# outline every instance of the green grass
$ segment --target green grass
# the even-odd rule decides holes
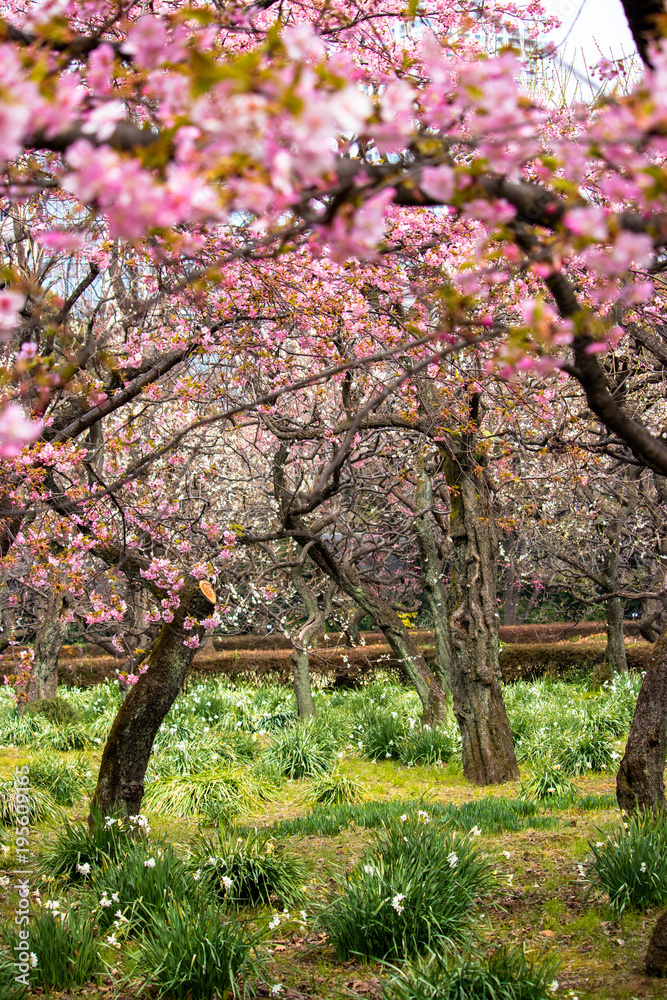
[[[252,808],[269,795],[270,789],[253,778],[252,771],[240,768],[220,768],[214,769],[209,768],[189,773],[169,774],[154,781],[147,785],[144,800],[145,807],[158,813],[181,817],[204,815],[212,819],[229,816],[239,812],[241,808]]]
[[[558,820],[541,814],[537,803],[520,799],[511,800],[494,796],[458,805],[452,803],[426,802],[422,800],[371,801],[355,804],[351,803],[316,805],[308,813],[278,822],[270,828],[275,837],[314,835],[333,836],[352,826],[374,829],[404,814],[414,818],[420,809],[429,812],[433,819],[442,820],[454,828],[470,832],[475,826],[485,833],[522,830],[531,827],[543,829],[553,825]]]
[[[89,911],[64,907],[58,911],[45,909],[33,916],[30,922],[29,950],[36,956],[36,965],[29,972],[31,984],[42,986],[48,990],[55,989],[61,990],[86,983],[103,969],[100,952],[99,930],[96,921]],[[7,946],[12,950],[21,944],[16,928],[12,928],[6,935]]]
[[[172,903],[151,921],[138,949],[133,954],[132,979],[139,978],[142,982],[141,991],[147,989],[171,1000],[207,1000],[228,995],[230,990],[235,997],[245,981],[263,978],[264,964],[260,956],[262,933],[252,929],[235,914],[222,912],[216,903],[200,907]]]
[[[502,947],[486,958],[430,954],[427,958],[413,962],[386,983],[382,993],[384,1000],[549,1000],[554,996],[553,985],[559,965],[557,958],[545,955],[533,960],[528,959],[523,948],[509,949]]]
[[[667,901],[667,824],[664,813],[634,815],[627,823],[622,823],[617,831],[589,844],[590,853],[582,870],[585,874],[590,886],[607,893],[611,907],[617,913],[627,909],[643,911],[651,906],[662,905]]]
[[[204,836],[194,845],[192,855],[188,862],[188,873],[207,891],[234,905],[276,904],[285,907],[303,902],[304,886],[310,876],[309,867],[303,856],[278,844],[266,833],[251,832],[245,839],[238,839],[231,834],[208,837]]]
[[[355,957],[395,960],[414,956],[449,942],[459,940],[478,912],[478,902],[495,888],[497,881],[487,860],[469,836],[462,836],[429,819],[423,812],[421,817],[393,820],[382,833],[375,834],[370,847],[356,868],[344,877],[342,886],[320,918],[340,961]]]

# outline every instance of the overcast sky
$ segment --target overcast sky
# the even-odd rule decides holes
[[[560,19],[563,25],[553,36],[555,43],[562,41],[571,28],[569,36],[562,46],[562,51],[565,58],[578,64],[582,61],[582,52],[589,63],[596,63],[601,55],[608,57],[634,53],[635,49],[626,21],[621,0],[582,0],[560,0],[543,0],[544,7]]]

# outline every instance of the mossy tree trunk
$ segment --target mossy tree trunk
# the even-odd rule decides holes
[[[313,699],[310,676],[309,650],[316,636],[320,633],[331,610],[331,591],[325,594],[322,607],[319,606],[317,596],[310,586],[305,582],[301,565],[292,569],[292,582],[302,601],[307,614],[307,619],[291,638],[292,646],[291,656],[293,683],[299,718],[315,717],[316,707]]]
[[[623,624],[625,601],[618,596],[608,598],[606,605],[606,629],[607,639],[606,658],[612,678],[621,674],[627,674],[628,669],[627,664]],[[603,567],[602,578],[606,591],[611,594],[617,593],[621,588],[619,566],[622,529],[630,511],[630,504],[625,496],[619,511],[605,526],[605,532],[608,544]]]
[[[187,615],[200,620],[210,614],[211,604],[200,590],[196,581],[188,576],[179,592],[180,606],[174,612],[173,622],[163,624],[145,662],[148,668],[133,687],[118,711],[103,751],[97,785],[91,804],[92,809],[107,814],[135,815],[139,813],[144,792],[144,779],[154,741],[163,719],[179,694],[196,651],[183,643],[192,636],[202,637],[205,631],[202,627],[187,630],[183,627]]]
[[[468,779],[482,785],[495,784],[518,779],[519,775],[510,726],[503,700],[500,681],[497,599],[497,569],[498,553],[490,486],[484,469],[474,451],[474,435],[477,422],[477,405],[473,399],[470,425],[472,430],[457,436],[455,450],[444,452],[445,471],[451,498],[450,530],[453,546],[451,579],[448,591],[448,606],[452,651],[451,682],[454,712],[460,727],[462,742],[463,771]]]
[[[451,639],[447,611],[447,589],[443,580],[443,562],[438,548],[432,516],[433,498],[433,486],[431,477],[422,462],[419,468],[416,489],[416,515],[413,522],[417,543],[420,561],[422,593],[433,623],[436,649],[436,674],[442,686],[447,690],[451,690]]]
[[[619,808],[624,812],[664,807],[664,776],[667,748],[667,629],[655,646],[640,689],[625,751],[617,774],[616,791]]]
[[[60,619],[64,604],[63,594],[54,590],[50,593],[44,615],[36,634],[34,645],[34,655],[27,692],[27,701],[34,701],[39,699],[56,697],[58,676],[58,659],[68,631],[68,624]]]
[[[609,666],[612,678],[628,672],[624,632],[624,612],[625,602],[620,598],[614,597],[607,600],[606,617],[606,628],[607,642],[605,658]]]

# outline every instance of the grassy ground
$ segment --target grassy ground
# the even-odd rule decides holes
[[[487,945],[524,943],[529,954],[545,947],[558,950],[562,964],[555,996],[620,999],[667,997],[667,986],[642,974],[642,959],[657,910],[640,915],[629,913],[615,919],[603,902],[586,901],[577,867],[586,854],[588,841],[597,839],[599,827],[607,829],[618,821],[613,810],[586,812],[575,808],[554,813],[555,824],[552,830],[531,829],[480,837],[480,844],[497,859],[497,868],[507,885],[489,900],[477,929]],[[299,919],[289,919],[277,928],[271,940],[270,984],[280,983],[289,1000],[290,991],[308,996],[327,998],[353,993],[365,996],[378,994],[384,970],[379,965],[353,962],[338,963],[324,936],[316,928],[302,927]],[[408,768],[391,761],[374,764],[351,758],[343,762],[345,772],[363,779],[373,800],[427,797],[429,801],[458,803],[491,795],[514,796],[518,787],[487,790],[470,787],[454,768],[439,766]],[[311,862],[313,874],[312,898],[315,905],[336,889],[343,871],[359,859],[370,834],[362,828],[352,828],[330,838],[314,835],[290,839],[291,846]],[[277,800],[238,819],[250,825],[263,826],[295,816],[308,810],[303,800],[308,781],[286,782]],[[153,836],[187,844],[198,834],[198,823],[194,820],[153,817]],[[106,998],[117,994],[112,973],[98,986],[89,985],[64,995]],[[24,750],[6,749],[0,752],[0,775],[5,777],[30,757]],[[583,793],[613,792],[613,780],[604,776],[589,776],[578,781]],[[0,894],[3,917],[8,918],[15,900],[6,888]],[[34,849],[38,853],[47,831],[43,824],[34,829]],[[75,807],[64,811],[74,819],[84,818],[85,808]],[[6,855],[3,874],[10,874],[11,856]],[[93,769],[97,759],[91,754]]]
[[[499,877],[498,888],[485,901],[476,925],[480,952],[501,945],[525,945],[528,955],[537,956],[545,949],[558,954],[561,965],[554,997],[584,1000],[633,1000],[667,997],[667,984],[643,975],[643,958],[658,909],[614,916],[604,898],[589,898],[578,867],[585,859],[590,841],[597,842],[619,825],[619,813],[610,807],[587,809],[561,802],[559,808],[547,807],[512,831],[483,832],[476,842],[490,857]],[[277,825],[309,814],[313,806],[309,779],[283,781],[267,801],[239,813],[234,820],[241,834],[254,827],[274,829],[274,836],[307,861],[310,870],[305,921],[300,913],[279,914],[281,923],[271,931],[266,980],[252,985],[256,996],[310,997],[328,1000],[344,996],[379,997],[390,970],[375,962],[338,961],[318,922],[316,913],[339,891],[343,874],[358,862],[373,833],[354,821],[332,837],[314,833],[285,837]],[[450,764],[407,766],[395,760],[362,760],[351,730],[339,740],[340,771],[363,784],[365,799],[371,803],[413,802],[430,811],[490,798],[516,800],[520,793],[520,783],[489,789],[472,786],[463,776],[456,754]],[[627,718],[632,706],[619,708],[621,696],[577,690],[568,701],[547,687],[510,696],[510,719],[524,741],[551,739],[533,702],[538,695],[554,718],[572,718],[593,708],[603,719]],[[98,982],[52,994],[63,1000],[82,997],[104,1000],[135,997],[138,984],[122,984],[123,953],[104,948],[108,971]],[[177,819],[168,811],[150,814],[151,839],[186,847],[197,839],[204,821],[195,815]],[[188,713],[200,712],[200,724],[220,724],[217,713],[249,711],[250,700],[218,692],[207,717],[195,694],[181,714],[174,712],[174,725],[194,724]],[[10,778],[17,767],[32,760],[37,751],[31,746],[0,746],[0,780]],[[612,770],[597,774],[589,772],[574,779],[581,795],[614,795]],[[37,860],[63,821],[33,826],[31,845]],[[14,891],[0,882],[0,917],[7,927],[17,901]],[[15,862],[8,828],[0,858],[0,875],[11,878]],[[82,695],[78,707],[87,713],[84,725],[95,726],[103,711],[112,712],[101,703],[87,708]],[[257,697],[256,715],[285,708],[278,693],[267,709],[268,694]],[[87,810],[85,795],[74,806],[62,808],[62,815],[84,822]],[[266,926],[274,911],[262,907],[253,914],[256,924]],[[100,753],[98,748],[83,751],[94,776]],[[54,759],[73,760],[80,752],[45,751]],[[391,695],[400,713],[412,696],[398,693]],[[258,738],[261,754],[275,737],[261,730]],[[531,773],[531,764],[521,765],[524,778]],[[620,734],[614,745],[621,752],[624,738]],[[188,739],[196,758],[197,740]],[[173,753],[168,740],[162,753]]]

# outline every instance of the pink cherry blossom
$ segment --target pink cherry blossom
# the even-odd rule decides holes
[[[166,60],[167,42],[167,30],[162,18],[147,14],[140,17],[129,31],[127,40],[124,46],[124,51],[135,58],[138,64],[144,68],[151,69],[161,65]]]
[[[436,201],[446,204],[451,200],[456,188],[456,177],[455,172],[448,164],[434,167],[426,167],[422,172],[421,187],[425,194]]]
[[[25,296],[20,293],[4,290],[0,291],[0,339],[6,340],[11,332],[19,325],[20,321],[19,311],[25,306],[26,300]]]
[[[43,425],[41,421],[31,421],[27,419],[23,410],[19,404],[10,402],[0,411],[0,456],[13,458],[18,456],[25,445],[30,443],[38,438],[42,430]]]

